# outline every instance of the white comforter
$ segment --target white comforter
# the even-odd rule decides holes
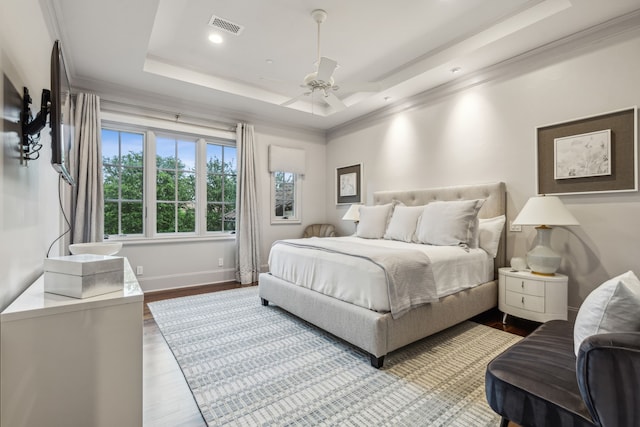
[[[360,256],[347,256],[343,254],[303,247],[275,243],[271,249],[269,260],[271,274],[287,281],[375,311],[384,312],[393,311],[390,303],[386,273],[378,264]],[[493,260],[483,249],[474,249],[466,250],[460,247],[436,246],[408,243],[398,241],[363,239],[356,237],[340,237],[336,238],[323,238],[324,241],[347,242],[370,245],[375,248],[400,249],[412,249],[424,252],[431,261],[431,270],[435,283],[435,293],[438,298],[490,281],[493,277]],[[294,239],[289,242],[312,243],[313,239]]]

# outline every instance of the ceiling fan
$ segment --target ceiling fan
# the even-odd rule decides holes
[[[340,88],[334,82],[333,74],[338,65],[337,61],[331,59],[320,55],[320,30],[321,24],[327,19],[327,12],[321,9],[312,10],[311,16],[317,24],[317,66],[316,71],[310,73],[305,76],[302,87],[307,88],[306,92],[281,104],[283,107],[294,103],[303,97],[311,95],[316,92],[320,93],[324,102],[333,108],[336,112],[345,109],[346,105],[333,93]]]

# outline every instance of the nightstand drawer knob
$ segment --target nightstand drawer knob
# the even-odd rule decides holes
[[[524,289],[524,281],[521,281],[521,288]]]
[[[521,301],[524,306],[525,301],[524,303],[524,296],[523,296]]]

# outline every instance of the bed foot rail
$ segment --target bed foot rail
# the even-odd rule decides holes
[[[373,356],[375,355],[370,354],[370,358],[371,366],[377,369],[378,369],[382,368],[384,361],[385,356],[384,355],[379,357]]]
[[[267,299],[261,298],[261,302],[262,306],[267,306],[269,305],[269,301]]]

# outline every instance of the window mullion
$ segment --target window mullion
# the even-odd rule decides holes
[[[157,204],[156,189],[157,172],[156,167],[156,137],[155,133],[151,131],[146,131],[146,143],[145,170],[144,176],[146,180],[145,189],[145,199],[144,203],[146,211],[146,215],[144,223],[145,227],[145,237],[154,237],[157,233],[156,221],[157,217],[156,211],[157,211],[156,202]]]
[[[206,160],[206,140],[199,138],[196,142],[196,231],[198,235],[205,235],[206,231],[207,196],[206,191],[207,191],[206,184],[207,177]]]

